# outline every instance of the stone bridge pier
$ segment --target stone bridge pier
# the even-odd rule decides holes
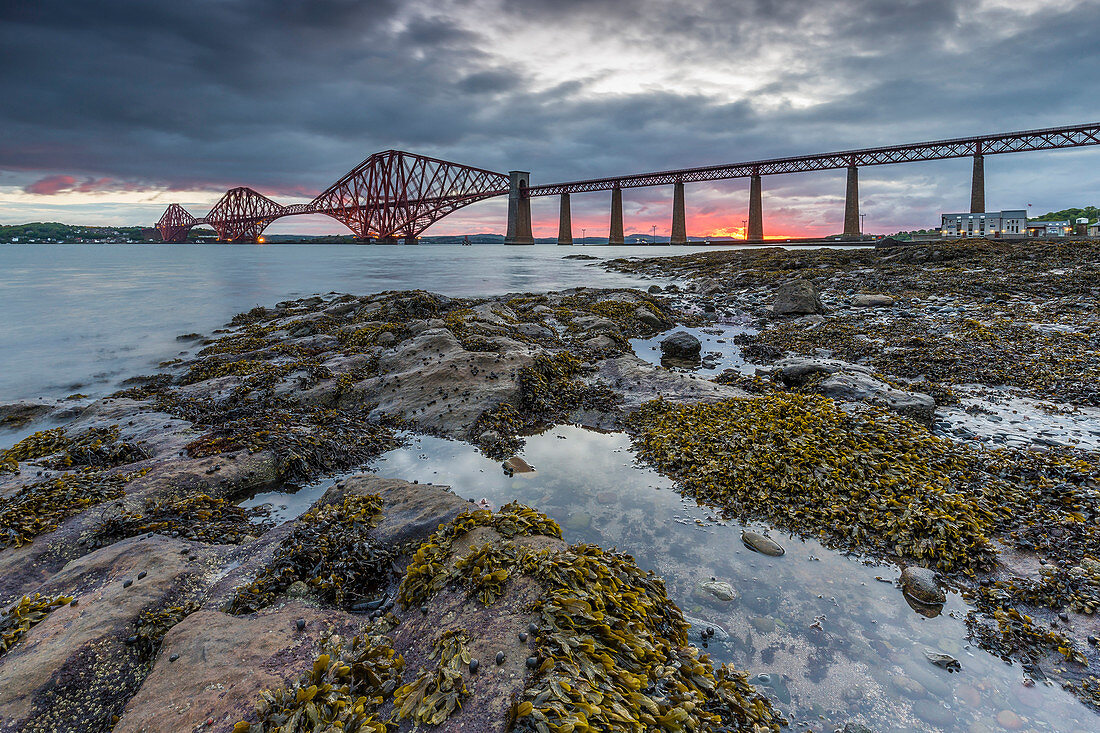
[[[506,238],[504,243],[508,245],[533,245],[530,199],[527,195],[526,190],[530,184],[530,172],[524,171],[509,171],[510,182],[508,204],[508,217]]]

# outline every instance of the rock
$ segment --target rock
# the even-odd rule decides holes
[[[660,341],[660,347],[663,355],[674,358],[683,359],[697,359],[701,351],[701,343],[699,339],[684,331],[678,331]]]
[[[588,528],[591,523],[591,515],[582,511],[575,511],[570,515],[565,524],[568,529],[576,531],[582,531]]]
[[[857,307],[885,307],[894,306],[895,300],[890,296],[879,294],[859,294],[851,298],[850,305]]]
[[[755,551],[770,556],[781,556],[785,554],[784,548],[769,538],[761,534],[747,530],[743,530],[741,537],[742,541],[746,546]]]
[[[48,414],[54,409],[53,405],[44,400],[24,400],[19,402],[0,404],[0,427],[13,429],[21,427]]]
[[[706,580],[697,582],[694,595],[698,600],[715,605],[715,600],[723,604],[731,602],[738,598],[738,594],[731,584],[725,581],[709,580]]]
[[[635,409],[645,402],[659,397],[674,402],[710,402],[748,395],[745,391],[726,385],[719,385],[707,379],[686,373],[672,371],[651,364],[632,354],[599,361],[599,371],[593,381],[623,393],[623,410]]]
[[[900,580],[903,592],[911,598],[921,603],[932,605],[942,604],[946,602],[946,595],[938,586],[935,572],[927,568],[916,566],[908,566],[902,572]]]
[[[499,442],[502,436],[495,430],[488,430],[481,433],[478,437],[479,443],[490,446]]]
[[[769,633],[775,630],[776,626],[775,620],[764,616],[756,616],[751,619],[750,622],[754,629],[760,633]]]
[[[665,321],[647,307],[640,306],[634,310],[634,317],[644,325],[653,329],[662,329],[665,325]]]
[[[875,733],[872,729],[859,723],[847,722],[841,732],[842,733]]]
[[[394,344],[396,340],[395,335],[391,332],[387,331],[383,331],[376,336],[375,343],[383,347],[388,347]]]
[[[953,657],[947,654],[926,650],[925,655],[929,662],[938,667],[945,669],[949,672],[956,672],[961,671],[961,663]]]
[[[825,309],[813,284],[806,280],[795,280],[780,285],[771,311],[777,315],[823,313]]]
[[[1019,715],[1012,711],[1005,709],[998,712],[996,716],[996,720],[999,725],[1008,730],[1018,730],[1023,727],[1024,721]]]
[[[595,351],[603,351],[613,349],[617,349],[617,344],[614,339],[606,335],[600,335],[587,339],[582,343],[585,347]]]
[[[815,386],[814,390],[825,396],[842,401],[853,401],[864,402],[884,408],[928,426],[932,424],[935,413],[935,400],[930,395],[898,389],[868,374],[862,373],[838,373],[825,378]]]
[[[505,472],[509,474],[516,473],[527,473],[535,471],[535,468],[529,464],[523,459],[517,456],[512,456],[503,462],[502,466]]]
[[[662,292],[661,286],[655,284],[650,286],[646,291],[651,294],[656,294]]]

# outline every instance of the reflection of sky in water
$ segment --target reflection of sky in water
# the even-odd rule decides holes
[[[648,339],[630,339],[630,343],[636,355],[646,361],[656,365],[662,365],[661,341],[677,331],[684,331],[698,338],[701,343],[701,357],[706,357],[710,353],[715,355],[712,367],[698,366],[694,368],[666,365],[677,370],[687,371],[703,376],[711,376],[719,374],[727,369],[736,369],[748,375],[754,375],[757,365],[748,363],[742,358],[740,347],[732,341],[735,335],[750,333],[756,333],[756,329],[744,326],[719,323],[702,327],[677,327]]]
[[[155,371],[158,362],[172,358],[185,346],[174,339],[189,331],[209,334],[239,312],[284,300],[332,291],[358,294],[416,288],[463,297],[586,286],[641,285],[639,278],[608,272],[591,262],[562,259],[566,250],[551,244],[517,248],[500,245],[447,246],[251,245],[70,245],[0,244],[0,403],[38,396],[63,397],[75,391],[100,396],[115,390],[122,379]],[[643,247],[586,248],[602,258],[639,255],[683,254],[684,247]]]
[[[1021,671],[966,643],[964,602],[952,594],[942,616],[929,620],[912,611],[892,582],[899,574],[893,566],[872,566],[825,549],[817,543],[770,533],[788,552],[778,559],[754,553],[740,542],[740,525],[714,520],[714,514],[675,493],[668,478],[634,465],[626,435],[596,433],[572,427],[558,427],[528,440],[522,455],[537,472],[506,477],[497,461],[486,459],[468,444],[421,436],[383,457],[369,468],[382,476],[449,485],[467,499],[487,498],[496,506],[514,499],[536,507],[561,523],[567,541],[590,541],[631,553],[641,566],[663,576],[671,596],[695,624],[694,641],[701,642],[697,629],[709,625],[718,630],[706,649],[714,659],[748,670],[757,684],[797,723],[790,730],[828,730],[855,719],[879,731],[1002,731],[996,717],[1020,716],[1024,728],[1055,731],[1096,730],[1097,718],[1058,686],[1025,688]],[[713,603],[695,591],[696,582],[713,577],[730,583],[740,595],[732,604]],[[280,500],[305,510],[333,481],[327,479],[291,497],[270,495],[252,501]],[[952,674],[931,665],[923,655],[927,649],[948,653],[962,661],[962,673]]]

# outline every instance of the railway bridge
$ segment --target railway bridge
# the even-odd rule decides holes
[[[293,215],[322,214],[339,220],[363,241],[412,244],[429,226],[453,211],[491,197],[508,195],[507,244],[533,244],[530,199],[541,196],[560,197],[558,244],[572,245],[570,195],[602,191],[611,191],[609,244],[624,244],[622,189],[672,185],[671,244],[686,244],[685,184],[739,178],[750,178],[746,240],[750,242],[763,242],[762,177],[812,171],[847,170],[843,238],[854,240],[860,237],[858,176],[861,167],[969,157],[973,159],[970,212],[985,211],[984,157],[988,155],[1100,145],[1100,122],[1041,129],[680,169],[532,186],[529,171],[496,172],[391,149],[371,155],[310,202],[282,205],[246,186],[229,190],[202,219],[194,217],[178,204],[171,204],[156,225],[164,242],[183,242],[192,227],[204,224],[213,227],[222,242],[256,241],[274,220]]]

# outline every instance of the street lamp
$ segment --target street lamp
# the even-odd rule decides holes
[[[656,225],[652,225],[653,234],[651,240],[651,244],[655,244],[655,235]]]
[[[864,232],[864,223],[866,214],[862,213],[860,214],[861,224],[860,235],[862,236]]]
[[[582,245],[587,243],[586,242],[586,228],[582,228]]]

